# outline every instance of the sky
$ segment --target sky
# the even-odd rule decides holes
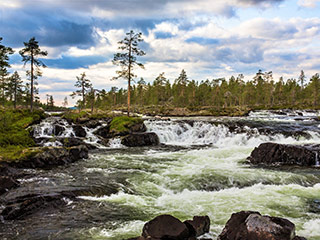
[[[126,88],[126,81],[122,79],[112,80],[119,68],[112,64],[114,54],[120,51],[118,42],[124,38],[126,32],[130,31],[141,32],[144,42],[139,45],[147,54],[137,59],[145,65],[145,70],[139,69],[134,70],[138,80],[141,76],[148,82],[152,82],[162,71],[171,82],[178,77],[182,69],[186,70],[189,80],[193,79],[198,81],[223,77],[228,78],[233,75],[244,74],[246,80],[250,80],[260,68],[264,72],[272,71],[275,81],[282,75],[285,79],[298,77],[302,69],[308,78],[320,71],[320,0],[89,0],[0,0],[0,35],[3,39],[1,44],[12,47],[16,53],[9,59],[12,66],[9,72],[18,71],[22,79],[26,79],[25,71],[28,70],[28,65],[24,66],[18,53],[24,43],[34,36],[39,43],[41,49],[48,51],[48,56],[42,60],[47,66],[43,71],[43,75],[39,80],[40,99],[44,102],[47,94],[53,95],[56,104],[61,105],[64,97],[68,96],[69,105],[73,105],[77,99],[73,99],[69,96],[75,89],[76,76],[84,72],[96,88],[109,90],[113,86]]]

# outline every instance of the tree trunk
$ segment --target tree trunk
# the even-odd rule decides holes
[[[33,74],[34,68],[33,70],[34,60],[33,52],[31,49],[31,97],[30,108],[32,113],[33,109],[33,105],[34,89],[33,84],[34,86],[34,72]]]
[[[130,101],[131,95],[130,97],[131,92],[130,87],[131,89],[131,37],[130,35],[129,50],[129,58],[128,73],[129,77],[128,75],[128,88],[127,109],[127,115],[129,118],[130,114]]]

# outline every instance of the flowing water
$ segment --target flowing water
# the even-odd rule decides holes
[[[9,193],[13,196],[29,193],[49,193],[63,191],[81,190],[76,199],[65,199],[65,205],[42,210],[23,220],[5,222],[0,233],[6,239],[124,239],[140,235],[145,222],[160,214],[171,214],[183,221],[197,215],[208,215],[211,220],[210,233],[206,236],[216,239],[233,212],[244,210],[258,211],[263,214],[287,218],[295,224],[297,234],[312,240],[320,240],[320,168],[316,166],[307,168],[299,167],[259,168],[248,165],[246,159],[254,148],[261,143],[269,141],[280,143],[301,144],[320,144],[320,124],[315,117],[319,113],[293,112],[280,115],[261,110],[242,118],[198,118],[162,120],[145,120],[148,131],[156,132],[162,145],[157,147],[127,148],[122,146],[119,139],[113,139],[109,147],[91,152],[88,159],[51,170],[26,170],[26,177],[20,180],[23,186]],[[71,134],[67,127],[64,134]],[[48,135],[52,134],[48,129]]]

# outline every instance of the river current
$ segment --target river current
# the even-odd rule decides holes
[[[122,146],[118,140],[114,139],[109,147],[92,151],[87,159],[50,170],[26,170],[26,177],[20,179],[22,186],[16,190],[12,190],[12,195],[22,195],[28,193],[48,193],[75,190],[79,191],[78,198],[71,200],[66,197],[64,206],[58,206],[40,211],[23,220],[6,222],[0,233],[6,239],[101,239],[120,240],[140,235],[145,222],[160,214],[170,214],[182,220],[190,219],[196,215],[209,215],[211,222],[210,233],[205,236],[215,239],[221,232],[226,222],[233,213],[244,210],[258,211],[262,214],[287,218],[295,224],[297,235],[304,236],[311,240],[320,240],[320,167],[295,167],[263,168],[250,166],[246,161],[252,150],[262,142],[273,142],[289,144],[320,144],[320,123],[316,118],[320,113],[309,112],[272,113],[268,111],[260,111],[241,118],[173,118],[169,120],[150,119],[145,121],[148,131],[156,132],[162,145],[157,147],[129,148]]]

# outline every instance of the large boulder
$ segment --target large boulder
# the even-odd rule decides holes
[[[297,236],[295,239],[295,225],[287,219],[281,218],[276,217],[264,216],[257,212],[247,211],[242,211],[237,213],[232,214],[221,234],[218,236],[218,240],[282,240],[288,240],[299,239]]]
[[[80,125],[74,125],[72,126],[75,136],[80,137],[86,137],[86,133],[87,134],[84,128]]]
[[[91,120],[87,122],[84,124],[84,125],[89,128],[93,129],[94,128],[98,128],[96,127],[101,126],[101,124],[99,120]]]
[[[315,166],[318,162],[318,158],[320,151],[320,145],[302,145],[304,146],[272,143],[263,143],[256,147],[248,158],[251,164],[274,165],[293,165],[310,166]]]
[[[178,219],[170,215],[161,215],[148,222],[144,225],[142,233],[142,237],[146,238],[147,239],[164,239],[181,240],[188,239],[190,235],[189,231],[185,224],[183,223]]]
[[[149,133],[132,133],[122,138],[121,143],[126,146],[130,147],[147,146],[154,146],[159,144],[159,140],[158,136],[155,133],[151,132],[147,132]]]

